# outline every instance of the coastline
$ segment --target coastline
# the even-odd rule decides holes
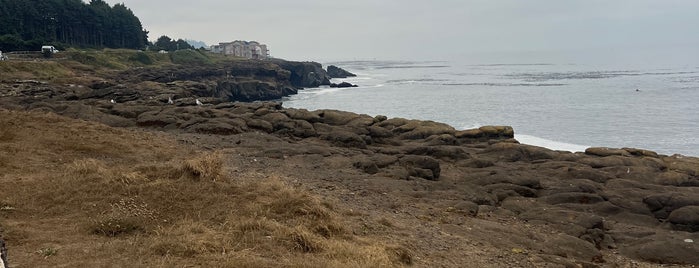
[[[696,68],[689,66],[671,66],[661,69],[657,66],[629,66],[577,65],[550,63],[545,65],[501,64],[494,65],[472,64],[465,60],[440,63],[451,67],[427,68],[427,63],[413,62],[410,68],[389,68],[395,66],[407,66],[406,62],[348,62],[344,67],[359,74],[363,77],[345,80],[364,86],[356,90],[349,90],[317,96],[303,92],[284,102],[291,107],[313,109],[335,109],[375,115],[382,114],[391,117],[402,117],[443,122],[459,128],[471,128],[483,125],[501,124],[513,126],[519,133],[560,142],[592,146],[645,148],[668,154],[699,156],[699,139],[690,133],[699,132],[699,126],[696,122],[697,112],[691,100],[698,98]],[[375,85],[382,85],[380,89],[369,88]]]
[[[180,98],[175,104],[167,104],[167,93],[192,94],[205,83],[185,81],[163,81],[161,87],[149,81],[128,82],[121,80],[104,88],[91,88],[92,82],[82,85],[58,83],[3,81],[4,92],[0,97],[3,126],[0,141],[16,147],[12,142],[33,137],[14,134],[18,130],[35,128],[90,137],[67,154],[71,161],[85,158],[105,161],[104,167],[126,160],[129,150],[141,152],[145,147],[121,151],[100,145],[99,135],[118,133],[115,137],[166,136],[169,140],[157,140],[159,150],[170,147],[163,155],[171,154],[183,146],[196,151],[220,152],[228,172],[223,180],[194,178],[143,179],[160,164],[145,168],[126,167],[123,174],[137,174],[127,178],[124,196],[135,198],[149,193],[135,190],[155,182],[166,184],[181,181],[211,190],[222,186],[215,183],[235,183],[234,178],[276,178],[329,202],[324,208],[301,208],[301,215],[323,218],[329,208],[337,212],[345,229],[337,237],[348,236],[353,240],[392,241],[397,244],[381,248],[402,256],[387,263],[397,267],[405,265],[457,267],[465,263],[476,263],[484,267],[562,265],[593,266],[639,264],[650,268],[656,263],[688,265],[699,263],[699,245],[688,240],[699,241],[699,219],[692,217],[699,207],[699,158],[662,155],[642,149],[589,148],[581,153],[562,152],[519,143],[512,128],[505,126],[487,126],[463,131],[439,122],[372,116],[334,110],[311,110],[286,108],[278,102],[229,102],[220,97],[199,98],[205,105],[195,105],[196,97]],[[43,245],[21,239],[18,233],[35,231],[21,226],[38,226],[36,220],[21,213],[2,214],[20,225],[1,222],[10,253],[19,255],[20,263],[37,263],[42,258],[25,253]],[[7,202],[23,211],[22,198],[29,198],[31,183],[22,184],[20,176],[8,175],[0,178],[20,194]],[[303,237],[313,237],[319,244],[334,243],[333,226],[302,231]],[[20,163],[31,159],[0,158],[4,173],[30,176]],[[214,229],[217,219],[201,223],[203,232],[185,232],[182,236],[226,235]],[[252,239],[289,240],[251,228]],[[37,146],[61,144],[61,137],[48,139],[27,144]],[[44,150],[60,156],[60,145],[36,148],[37,155]],[[193,256],[212,259],[203,246],[193,249]],[[301,254],[324,255],[307,244],[302,244]],[[85,232],[83,236],[92,241],[115,241]],[[159,198],[146,199],[150,207],[163,207]],[[186,263],[198,261],[182,252],[178,260]],[[291,245],[289,254],[299,254],[298,246]],[[161,161],[154,151],[149,161]],[[198,208],[205,213],[212,211],[212,206]],[[54,214],[39,214],[55,221]],[[120,237],[130,239],[137,236],[127,233]],[[146,251],[157,259],[158,251]],[[107,142],[111,146],[119,147],[119,142]],[[155,234],[145,231],[145,239]],[[200,186],[211,180],[212,186]],[[78,213],[80,219],[91,216]],[[13,252],[13,246],[25,249]]]

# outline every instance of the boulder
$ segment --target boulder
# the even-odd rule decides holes
[[[690,206],[699,206],[699,196],[691,196],[674,193],[662,193],[648,196],[642,200],[646,205],[650,211],[652,211],[656,218],[660,219],[664,219],[668,218],[671,213],[675,210],[683,207]],[[690,210],[677,215],[678,218],[681,215],[685,215],[694,210]]]
[[[696,235],[689,241],[685,233],[669,234],[660,233],[647,236],[631,245],[620,249],[624,254],[633,258],[655,263],[664,264],[699,264],[699,243],[696,242]]]
[[[341,68],[333,65],[329,65],[327,68],[327,74],[332,78],[339,78],[356,77],[356,75]]]
[[[686,206],[675,210],[670,213],[668,220],[672,225],[674,229],[691,232],[699,232],[699,206]]]
[[[428,156],[407,155],[399,159],[400,163],[406,168],[411,176],[420,177],[429,180],[437,180],[440,176],[441,171],[439,161],[433,158]]]
[[[348,131],[338,130],[333,130],[328,133],[321,136],[322,139],[329,141],[335,145],[343,147],[354,148],[359,148],[363,149],[367,147],[366,141],[360,136],[354,133]]]

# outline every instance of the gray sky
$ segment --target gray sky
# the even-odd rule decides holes
[[[648,49],[667,49],[678,48],[690,51],[696,58],[699,41],[699,1],[693,0],[435,0],[292,0],[232,0],[107,0],[109,4],[123,3],[139,16],[152,41],[163,34],[175,38],[186,38],[204,41],[208,44],[238,40],[255,40],[268,44],[273,56],[296,60],[407,59],[411,60],[444,59],[489,55],[506,55],[512,52],[539,52],[564,53],[585,49],[642,51]]]

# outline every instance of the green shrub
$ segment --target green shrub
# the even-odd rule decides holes
[[[128,58],[130,61],[137,62],[146,65],[151,65],[153,64],[153,60],[147,54],[143,52],[137,52],[137,53],[133,55]]]
[[[212,62],[207,56],[195,50],[178,50],[170,53],[171,61],[176,64],[193,64],[198,65],[207,64],[211,64]]]

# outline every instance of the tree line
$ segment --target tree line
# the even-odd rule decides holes
[[[27,50],[38,50],[43,44],[50,44],[60,48],[65,47],[112,48],[123,48],[140,49],[145,48],[148,43],[148,32],[144,30],[140,21],[123,3],[112,6],[102,0],[90,0],[88,4],[80,0],[0,0],[0,50],[8,51]]]

